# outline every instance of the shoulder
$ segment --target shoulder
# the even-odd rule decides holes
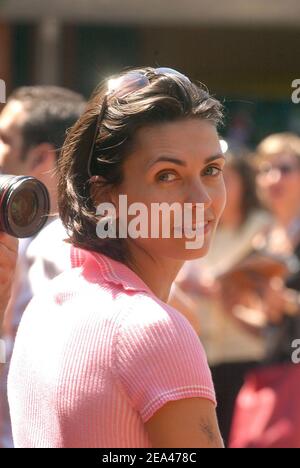
[[[212,380],[205,353],[201,343],[196,333],[185,317],[172,307],[156,299],[146,295],[135,295],[132,299],[130,306],[122,317],[114,345],[114,370],[119,381],[135,406],[139,411],[144,421],[148,420],[156,411],[169,401],[195,397],[208,399],[216,404]]]
[[[143,294],[136,294],[131,299],[130,303],[127,303],[126,311],[122,310],[120,318],[118,321],[118,333],[116,337],[116,351],[119,359],[131,360],[137,365],[143,366],[143,362],[152,361],[156,366],[160,359],[163,366],[174,358],[178,362],[203,363],[207,364],[206,355],[200,340],[194,329],[189,322],[182,314],[172,307],[156,298]]]
[[[199,339],[188,321],[181,313],[171,306],[155,297],[148,294],[138,293],[127,299],[127,305],[125,313],[122,314],[121,324],[123,332],[129,332],[133,328],[139,329],[141,332],[146,334],[154,329],[165,331],[165,329],[176,330],[184,330],[189,334],[193,334]]]

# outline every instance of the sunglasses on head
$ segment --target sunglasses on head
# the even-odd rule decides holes
[[[98,115],[94,134],[89,154],[87,169],[88,174],[90,178],[93,176],[91,168],[92,164],[94,149],[101,122],[104,116],[107,106],[108,99],[113,97],[118,98],[124,98],[133,93],[144,88],[150,84],[150,81],[146,74],[138,71],[129,71],[129,72],[119,77],[108,80],[107,84],[107,88],[100,111]],[[157,75],[162,75],[178,77],[180,80],[191,83],[190,79],[183,74],[171,68],[162,67],[154,69],[154,73]]]
[[[270,173],[272,171],[278,171],[283,175],[287,175],[291,174],[300,170],[300,167],[296,165],[286,164],[282,163],[284,164],[273,165],[269,165],[263,168],[262,167],[261,173],[266,174]]]

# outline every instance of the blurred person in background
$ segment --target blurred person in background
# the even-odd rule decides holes
[[[300,137],[290,133],[272,134],[264,139],[257,148],[256,159],[259,172],[257,180],[261,199],[273,215],[274,221],[267,230],[256,238],[255,242],[258,250],[283,259],[291,266],[285,274],[260,283],[259,288],[261,296],[261,310],[265,316],[266,322],[263,329],[266,346],[266,353],[262,369],[251,372],[238,399],[231,440],[231,447],[286,448],[300,448],[300,406],[299,391],[300,367],[292,362],[292,343],[300,337],[300,303],[299,299],[300,281]]]
[[[54,86],[31,86],[17,89],[10,96],[0,115],[0,173],[5,174],[33,176],[43,182],[49,191],[51,208],[51,214],[48,222],[42,231],[34,238],[19,240],[19,255],[13,287],[11,300],[8,307],[3,327],[3,337],[5,337],[8,360],[0,382],[0,447],[12,447],[12,440],[7,401],[6,380],[9,365],[9,361],[16,333],[22,314],[35,291],[39,290],[51,279],[61,272],[68,263],[67,247],[62,241],[64,237],[62,226],[57,218],[57,181],[56,170],[58,157],[68,129],[74,124],[81,114],[85,106],[85,102],[82,96],[70,90]]]
[[[288,133],[271,135],[261,142],[257,149],[257,163],[259,168],[258,183],[261,198],[274,217],[274,222],[265,233],[257,238],[256,242],[259,247],[270,253],[292,259],[300,259],[300,138],[296,135]],[[273,300],[272,306],[266,309],[270,326],[270,340],[268,340],[268,358],[270,362],[290,362],[291,355],[290,348],[291,341],[300,335],[300,324],[298,316],[293,317],[285,315],[281,300]],[[290,290],[300,291],[300,273],[297,267],[295,272],[287,277],[282,285],[282,291],[284,294],[284,286]],[[274,291],[276,299],[280,298],[280,290],[277,298]]]
[[[199,332],[208,356],[209,363],[212,371],[218,402],[217,412],[222,435],[227,444],[229,436],[236,397],[244,381],[244,377],[248,370],[264,357],[264,345],[262,337],[258,333],[254,336],[247,323],[251,324],[254,319],[251,314],[243,320],[228,311],[223,302],[220,292],[220,277],[230,271],[253,251],[253,240],[257,234],[266,228],[270,224],[271,216],[262,207],[257,195],[255,180],[255,172],[248,158],[247,152],[242,151],[238,153],[226,153],[227,161],[224,173],[224,178],[227,189],[227,203],[209,253],[205,258],[186,262],[178,276],[172,291],[171,304],[183,311],[187,309],[190,316]],[[224,295],[229,296],[227,287]],[[233,285],[238,288],[237,284]]]

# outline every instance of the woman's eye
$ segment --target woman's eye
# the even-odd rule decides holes
[[[163,172],[159,174],[158,173],[157,180],[163,182],[173,182],[171,181],[176,180],[176,175],[172,172]]]
[[[206,175],[216,177],[222,173],[223,172],[221,168],[215,166],[211,166],[207,168],[206,168],[204,172],[205,174],[203,175]]]

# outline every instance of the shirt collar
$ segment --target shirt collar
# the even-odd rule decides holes
[[[114,260],[107,256],[94,251],[90,251],[73,246],[71,248],[71,262],[72,268],[80,267],[89,262],[92,262],[96,272],[99,276],[99,284],[103,278],[104,281],[120,285],[126,290],[133,291],[143,291],[152,295],[154,294],[139,276],[128,267],[119,261]]]

